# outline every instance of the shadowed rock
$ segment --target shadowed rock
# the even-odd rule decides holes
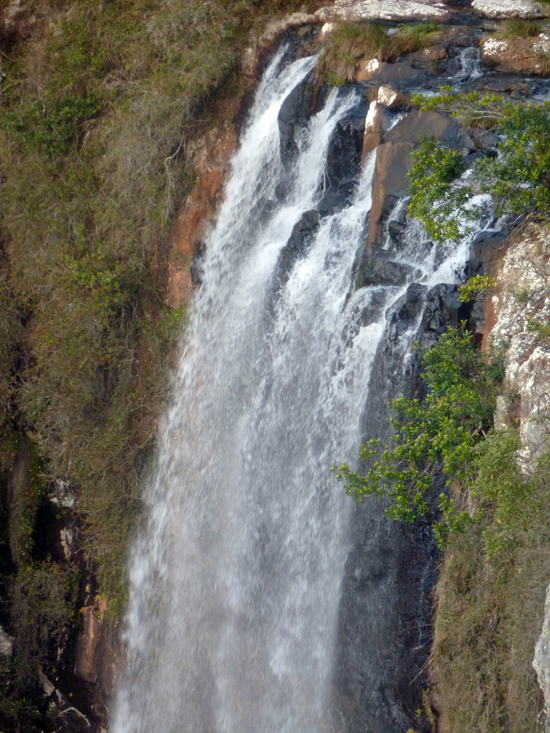
[[[409,265],[390,260],[386,252],[377,252],[376,255],[364,255],[358,269],[356,280],[356,288],[371,286],[400,286],[405,284],[409,280],[420,273],[417,269]]]

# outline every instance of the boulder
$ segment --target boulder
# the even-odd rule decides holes
[[[550,6],[530,0],[472,0],[471,8],[476,13],[484,17],[501,19],[510,18],[541,18],[550,16]]]
[[[499,38],[491,35],[481,41],[481,58],[485,63],[494,64],[519,72],[529,72],[544,75],[548,74],[549,68],[545,58],[550,52],[550,36],[544,32],[534,37],[519,37],[512,39]]]
[[[368,113],[365,122],[365,128],[363,140],[362,157],[363,162],[368,154],[374,150],[382,141],[384,106],[374,100],[370,105]]]
[[[411,20],[425,20],[430,19],[443,21],[449,19],[453,13],[446,6],[430,0],[419,2],[412,0],[368,0],[337,0],[331,5],[320,9],[314,13],[319,22],[331,22],[339,20],[347,21],[390,20],[406,21]]]
[[[437,112],[415,109],[403,116],[399,123],[388,133],[387,143],[411,143],[418,144],[424,136],[433,136],[447,146],[459,146],[461,138],[458,124],[449,118]]]
[[[364,82],[375,81],[384,84],[393,84],[400,88],[405,87],[413,87],[421,84],[424,76],[421,71],[415,69],[407,59],[401,59],[394,63],[381,62],[376,59],[366,59],[359,62],[355,78],[356,82]]]
[[[378,90],[377,99],[378,103],[393,111],[401,111],[411,107],[410,99],[405,95],[397,91],[389,85],[382,85]]]

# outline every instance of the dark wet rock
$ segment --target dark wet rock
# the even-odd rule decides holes
[[[425,310],[423,315],[422,324],[423,333],[422,338],[423,345],[431,346],[438,341],[440,335],[450,327],[455,327],[463,320],[467,320],[470,313],[471,305],[460,303],[458,285],[441,284],[434,287],[427,293]]]
[[[422,312],[426,287],[418,283],[413,283],[408,288],[405,294],[398,299],[386,312],[386,318],[389,324],[390,340],[394,341],[399,338],[402,334],[414,325],[415,320],[419,317]]]
[[[379,251],[374,255],[370,255],[366,254],[363,256],[358,269],[356,279],[356,288],[371,286],[399,286],[404,285],[408,280],[421,273],[412,266],[402,263],[392,261],[386,252]]]
[[[488,74],[481,78],[474,86],[482,92],[493,93],[506,93],[516,97],[520,96],[527,97],[531,96],[531,86],[529,82],[514,74]]]
[[[477,46],[480,36],[480,31],[473,25],[466,24],[447,25],[441,28],[432,38],[434,44],[442,45],[448,48],[465,48]],[[463,21],[468,19],[462,16]]]
[[[260,215],[260,223],[265,224],[272,216],[277,210],[279,206],[279,200],[269,199],[265,204]]]
[[[388,222],[388,232],[390,236],[395,237],[399,236],[404,230],[406,225],[405,221],[402,221],[398,219],[393,219]]]
[[[206,248],[202,242],[194,252],[192,258],[190,269],[191,282],[194,287],[199,287],[202,285],[203,271],[203,265]]]
[[[278,117],[278,122],[280,137],[280,148],[282,160],[286,162],[292,159],[297,152],[297,137],[300,130],[308,124],[309,113],[313,98],[313,88],[308,76],[303,82],[293,89],[281,106]]]
[[[304,213],[293,229],[289,240],[280,253],[276,271],[278,281],[285,281],[296,261],[306,253],[319,226],[321,218],[319,212],[315,210],[311,210]]]
[[[328,188],[332,188],[347,184],[358,179],[360,171],[365,121],[368,110],[367,104],[361,104],[350,114],[339,121],[330,141],[327,155],[326,172],[326,177]]]
[[[331,189],[325,193],[320,201],[317,205],[317,210],[322,217],[335,214],[351,203],[354,193],[354,186],[351,182],[350,184]]]
[[[478,231],[472,241],[468,271],[469,277],[479,273],[488,273],[491,263],[495,257],[500,246],[507,236],[507,232],[504,227],[503,229],[491,229]]]

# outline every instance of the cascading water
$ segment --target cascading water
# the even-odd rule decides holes
[[[359,446],[371,367],[385,330],[387,309],[404,294],[408,285],[362,288],[350,294],[356,253],[362,245],[371,201],[374,154],[367,160],[350,196],[337,212],[321,216],[315,211],[326,192],[325,167],[338,124],[363,102],[356,91],[332,91],[321,108],[296,136],[296,152],[290,161],[281,160],[278,119],[284,100],[304,81],[316,63],[314,57],[288,63],[282,50],[266,70],[238,150],[216,228],[207,239],[202,280],[186,335],[186,346],[174,387],[173,404],[162,427],[158,465],[146,495],[148,522],[133,552],[130,605],[127,619],[128,669],[118,693],[113,720],[114,733],[180,733],[318,733],[335,729],[331,695],[340,591],[349,542],[350,503],[328,469],[337,460],[353,461]],[[431,284],[439,267],[448,283],[463,266],[468,250],[441,250],[436,258],[427,243],[423,248],[405,248],[401,256],[418,278]],[[414,335],[412,330],[401,342],[404,356]]]

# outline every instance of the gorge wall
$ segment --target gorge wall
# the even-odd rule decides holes
[[[379,318],[388,324],[373,357],[368,400],[358,415],[361,439],[387,434],[388,400],[419,390],[418,365],[408,349],[415,337],[430,346],[448,326],[467,319],[476,335],[508,340],[507,375],[511,390],[521,395],[518,418],[524,440],[534,445],[544,440],[530,420],[545,410],[546,346],[524,331],[524,313],[546,317],[545,231],[524,230],[501,251],[507,225],[487,212],[478,232],[457,249],[436,250],[404,216],[410,154],[423,135],[431,134],[470,160],[495,149],[497,141],[492,134],[462,129],[448,115],[420,110],[411,103],[410,92],[435,92],[443,82],[461,89],[502,94],[512,99],[545,99],[550,88],[544,78],[545,28],[511,51],[497,35],[501,26],[483,18],[545,17],[546,6],[528,2],[510,11],[504,4],[476,1],[469,8],[413,3],[336,2],[333,6],[275,21],[248,46],[242,61],[247,79],[234,100],[221,102],[217,118],[203,137],[185,148],[198,177],[193,189],[174,221],[168,255],[159,270],[168,286],[166,298],[172,308],[182,304],[201,283],[208,249],[203,247],[219,211],[243,123],[251,104],[247,93],[282,41],[288,43],[289,55],[300,60],[321,48],[340,21],[385,20],[393,32],[401,22],[431,19],[438,24],[427,44],[386,62],[361,55],[345,68],[337,98],[353,92],[357,104],[339,120],[328,142],[325,194],[311,202],[289,235],[282,271],[289,273],[322,222],[349,208],[359,180],[361,166],[375,150],[370,215],[364,222],[345,289],[338,295],[347,302],[361,292],[391,292],[395,298],[357,306],[348,326],[348,342]],[[428,526],[420,523],[412,528],[389,524],[372,501],[353,509],[337,624],[336,663],[331,699],[336,723],[349,731],[432,730],[434,716],[441,714],[440,730],[445,730],[445,704],[421,695],[429,683],[424,670],[430,652],[433,590],[439,556]],[[62,671],[47,670],[41,679],[41,730],[99,730],[107,725],[107,707],[123,655],[119,645],[120,627],[105,614],[106,598],[96,595],[96,580],[85,563],[84,581],[80,581],[78,621],[61,651]],[[48,529],[42,552],[61,564],[82,561],[79,516],[73,510],[75,499],[60,481],[50,491],[41,515]],[[291,161],[299,137],[327,102],[329,88],[310,75],[285,102],[277,118],[283,155]],[[497,290],[482,316],[478,303],[472,310],[458,301],[457,283],[479,272],[497,272]],[[30,457],[21,449],[8,478],[11,495],[7,510],[13,527],[19,489],[32,473]],[[11,2],[6,18],[9,26],[19,14],[30,23],[25,5]],[[272,216],[274,201],[285,200],[282,187],[264,205],[263,217]],[[529,290],[524,310],[518,309],[517,291]],[[17,562],[17,547],[12,547],[10,562]],[[500,403],[497,421],[509,408]],[[331,455],[326,461],[344,460],[347,456]]]

